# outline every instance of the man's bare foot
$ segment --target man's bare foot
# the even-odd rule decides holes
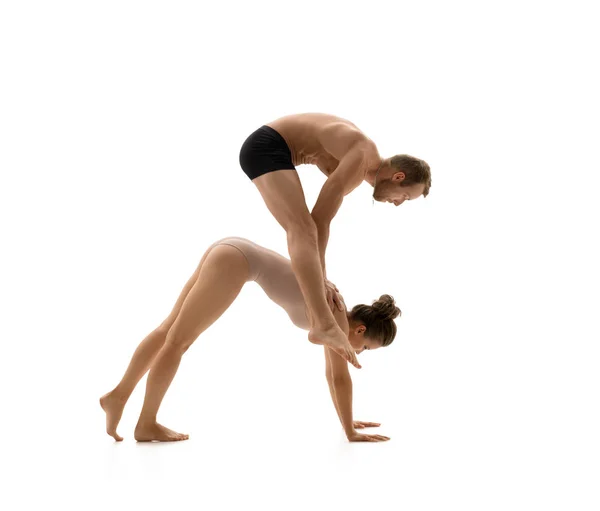
[[[123,439],[117,432],[116,430],[120,420],[127,400],[113,395],[112,391],[99,398],[100,404],[106,415],[106,430],[107,434],[113,437],[117,441],[122,441]]]
[[[339,326],[332,326],[331,328],[321,329],[315,327],[310,330],[308,336],[310,342],[317,344],[325,345],[331,348],[355,367],[362,368],[358,361],[354,350],[351,346],[346,336]]]
[[[165,442],[180,441],[189,439],[189,435],[175,432],[155,422],[150,423],[138,423],[135,429],[134,436],[137,442],[150,442],[154,441],[161,442]]]

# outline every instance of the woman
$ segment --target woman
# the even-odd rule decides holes
[[[309,330],[311,323],[304,300],[289,259],[243,238],[229,237],[216,242],[207,249],[196,270],[184,287],[172,311],[162,324],[145,338],[136,350],[122,380],[115,389],[100,398],[100,403],[106,414],[106,431],[118,441],[122,440],[116,430],[126,402],[139,381],[149,368],[144,405],[134,434],[136,441],[174,441],[187,439],[188,435],[177,433],[157,423],[156,418],[162,400],[178,368],[183,354],[201,333],[214,323],[233,302],[246,282],[256,281],[271,299],[285,310],[294,324],[303,330]],[[395,337],[396,326],[393,320],[401,313],[391,296],[384,295],[371,306],[358,304],[349,313],[338,295],[340,307],[333,310],[334,316],[356,353],[389,345]],[[382,441],[390,438],[379,435],[364,435],[354,429],[380,425],[375,423],[353,422],[351,410],[352,383],[345,359],[329,347],[325,347],[327,378],[332,398],[342,425],[350,441]]]

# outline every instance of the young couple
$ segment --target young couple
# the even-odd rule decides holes
[[[337,287],[327,279],[325,257],[331,221],[341,206],[344,197],[365,181],[374,187],[373,199],[398,205],[428,195],[431,184],[430,167],[423,160],[407,155],[398,155],[385,159],[380,156],[374,143],[351,122],[332,115],[312,113],[286,116],[261,127],[247,138],[240,151],[240,166],[257,188],[270,211],[286,232],[290,259],[244,238],[228,237],[213,243],[204,253],[196,270],[185,285],[168,317],[139,344],[122,379],[114,389],[99,399],[106,414],[106,431],[120,442],[117,428],[124,406],[140,379],[149,370],[143,407],[134,434],[136,441],[175,441],[188,439],[188,435],[172,431],[157,422],[158,410],[179,366],[182,356],[195,340],[227,310],[247,281],[256,281],[270,299],[285,310],[294,326],[308,331],[308,341],[324,346],[327,379],[332,399],[348,441],[386,441],[388,437],[376,434],[363,434],[356,430],[380,425],[372,422],[354,421],[352,413],[352,384],[347,362],[360,369],[356,355],[362,352],[388,346],[396,335],[395,318],[401,314],[391,295],[384,294],[370,305],[360,304],[348,310]],[[314,164],[327,176],[313,209],[309,211],[295,165]]]

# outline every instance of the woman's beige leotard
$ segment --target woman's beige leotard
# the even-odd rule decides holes
[[[247,239],[238,237],[227,237],[214,243],[209,249],[219,244],[229,245],[238,249],[246,258],[250,268],[249,281],[254,281],[261,286],[269,298],[284,309],[294,324],[301,329],[310,330],[310,324],[308,319],[305,301],[291,266],[290,260],[271,250],[261,246]]]

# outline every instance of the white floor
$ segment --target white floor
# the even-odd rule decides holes
[[[224,333],[216,327],[205,335],[205,344],[193,346],[166,398],[159,419],[173,429],[190,433],[190,441],[170,444],[138,444],[131,438],[143,394],[143,384],[133,393],[119,429],[126,441],[117,444],[104,433],[104,416],[95,399],[115,382],[108,377],[127,361],[127,355],[114,363],[90,364],[91,370],[70,374],[78,382],[69,392],[68,380],[59,377],[46,389],[25,383],[8,408],[18,411],[3,434],[7,438],[3,450],[3,509],[212,509],[330,509],[435,510],[440,509],[485,510],[597,510],[600,505],[598,415],[591,364],[579,363],[590,371],[562,378],[559,364],[568,369],[570,358],[541,360],[549,369],[533,373],[526,367],[533,360],[524,352],[527,363],[507,363],[479,370],[455,358],[445,371],[442,357],[432,355],[426,363],[408,347],[399,345],[362,356],[363,372],[353,371],[355,419],[382,422],[381,431],[392,438],[388,443],[348,444],[338,425],[322,373],[321,350],[296,336],[280,352],[283,361],[294,356],[293,364],[285,369],[269,363],[269,355],[251,357],[253,348],[240,346],[239,358],[248,362],[226,364],[224,351],[233,349],[212,341]],[[39,366],[37,373],[49,377],[54,368]],[[399,368],[395,375],[386,364],[390,362]],[[54,392],[65,393],[56,401]],[[276,341],[264,342],[269,349]]]

